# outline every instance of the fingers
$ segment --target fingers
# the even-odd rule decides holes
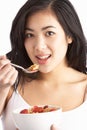
[[[51,130],[58,130],[56,126],[54,125],[52,125],[51,128]]]
[[[0,69],[2,69],[6,64],[10,63],[10,60],[6,58],[5,54],[4,56],[0,56]]]
[[[1,57],[0,55],[0,60],[5,59],[6,59],[6,55],[2,55]]]
[[[10,65],[10,60],[7,59],[6,56],[0,56],[0,85],[1,87],[5,86],[9,86],[7,85],[11,86],[15,83],[18,73],[18,72],[14,67]]]
[[[10,65],[6,65],[0,72],[0,85],[4,86],[2,85],[8,85],[12,86],[15,82],[18,74],[18,72],[15,68]]]

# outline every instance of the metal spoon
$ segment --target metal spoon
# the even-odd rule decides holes
[[[26,73],[34,73],[38,71],[38,68],[34,70],[30,70],[31,65],[28,69],[26,69],[19,65],[11,63],[11,65],[22,70]]]

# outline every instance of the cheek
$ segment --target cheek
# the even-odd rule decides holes
[[[29,57],[31,57],[32,51],[31,46],[29,44],[25,43],[24,46],[27,53]]]
[[[31,44],[28,43],[30,42],[25,41],[24,45],[27,52],[31,50],[32,46],[31,48]]]
[[[67,48],[68,48],[68,44],[64,36],[63,37],[61,36],[59,38],[56,38],[55,42],[52,44],[52,48],[54,48],[54,50],[58,51],[57,51],[62,53],[64,51],[64,52],[67,51]],[[61,38],[62,37],[62,38]]]
[[[66,59],[67,47],[66,45],[65,47],[59,48],[56,52],[56,57],[58,62],[60,62],[65,59]]]
[[[56,56],[57,59],[62,59],[66,57],[67,50],[68,48],[68,44],[66,43],[64,44],[60,43],[58,44],[58,43],[54,45],[56,46],[52,46],[53,51]]]

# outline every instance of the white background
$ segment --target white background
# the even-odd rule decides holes
[[[9,35],[11,27],[12,20],[13,20],[17,12],[21,6],[22,5],[28,0],[0,0],[0,55],[1,55],[5,54],[11,50],[10,42],[9,37]],[[87,39],[87,12],[86,14],[87,10],[86,12],[87,8],[86,10],[87,7],[86,0],[70,0],[73,4],[79,16],[83,29],[84,32]],[[1,123],[0,124],[0,130],[2,130]]]

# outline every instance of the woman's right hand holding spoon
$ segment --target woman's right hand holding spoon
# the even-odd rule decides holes
[[[10,60],[7,59],[6,56],[0,56],[0,88],[5,87],[11,86],[15,83],[18,73],[16,69],[14,67],[10,65]]]

